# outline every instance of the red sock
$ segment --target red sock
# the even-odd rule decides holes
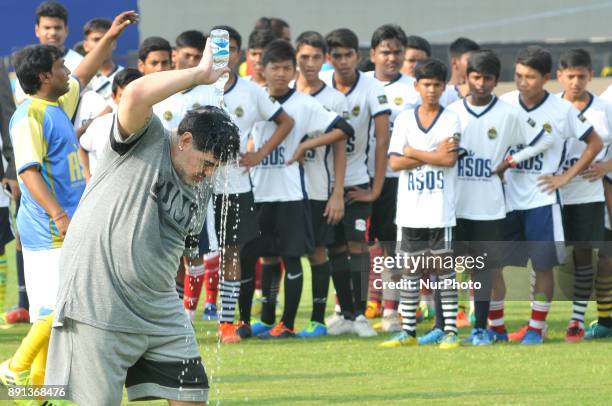
[[[531,319],[529,323],[529,329],[537,332],[541,334],[546,324],[546,318],[551,306],[551,302],[545,302],[534,300],[532,303]]]
[[[219,255],[212,256],[214,257],[205,258],[204,263],[204,284],[206,291],[206,304],[216,304],[218,292],[220,259]]]
[[[262,287],[261,285],[262,267],[261,260],[256,261],[255,276],[255,289],[261,291]]]
[[[488,314],[488,318],[490,323],[490,328],[495,331],[499,333],[505,333],[506,331],[504,319],[504,301],[493,301],[493,299],[490,303],[490,309]]]
[[[186,270],[184,278],[184,292],[183,301],[185,309],[195,311],[197,307],[204,280],[204,265],[198,265],[196,266],[191,266]]]
[[[376,289],[375,285],[381,286],[383,284],[375,284],[376,280],[382,280],[382,274],[374,272],[374,258],[382,256],[383,252],[381,247],[372,247],[370,250],[370,261],[369,284],[369,296],[368,300],[379,303],[382,301],[382,289]]]

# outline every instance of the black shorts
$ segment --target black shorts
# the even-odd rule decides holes
[[[398,178],[386,177],[384,183],[380,196],[372,205],[372,210],[369,229],[368,241],[373,242],[377,240],[381,242],[391,242],[397,240],[397,227],[395,223],[397,204]]]
[[[570,245],[574,245],[580,248],[592,248],[599,245],[598,242],[603,241],[604,231],[605,202],[594,202],[588,203],[562,206],[563,225],[565,236],[565,241]]]
[[[334,226],[328,223],[328,219],[323,215],[328,201],[313,200],[309,200],[312,221],[312,225],[314,240],[314,247],[324,247],[334,242]]]
[[[400,252],[413,256],[430,253],[434,255],[438,255],[449,254],[453,252],[452,246],[453,238],[453,227],[437,228],[415,228],[401,227],[402,237],[400,247]]]
[[[603,241],[599,250],[599,257],[605,258],[612,259],[612,231],[606,228],[605,227],[604,233],[604,237]]]
[[[227,215],[225,221],[225,226],[222,218],[223,200],[225,195],[217,194],[214,197],[215,227],[219,244],[223,244],[226,246],[240,246],[256,238],[260,235],[255,209],[254,197],[252,192],[227,195]],[[223,227],[225,231],[225,239],[222,238],[221,231]]]
[[[0,248],[3,252],[5,246],[14,239],[14,235],[12,231],[11,224],[12,224],[10,216],[10,212],[8,207],[0,207]]]
[[[372,207],[371,203],[359,202],[345,203],[345,214],[341,222],[334,227],[334,244],[343,244],[347,242],[366,242],[367,221],[371,214]],[[347,199],[347,193],[354,187],[347,187],[344,192],[346,202]],[[358,185],[355,187],[363,188],[367,188],[371,187],[367,184]]]
[[[486,269],[493,269],[500,268],[502,264],[504,245],[504,231],[505,219],[491,220],[479,220],[457,219],[457,224],[455,230],[455,242],[453,246],[456,255],[460,256],[485,257]]]
[[[266,257],[272,256],[293,257],[300,257],[306,254],[310,254],[314,249],[313,235],[310,208],[307,200],[285,202],[264,202],[255,204],[259,228],[261,232],[260,236],[246,244],[245,249],[250,255]]]

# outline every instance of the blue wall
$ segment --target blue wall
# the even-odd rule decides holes
[[[35,17],[35,10],[42,1],[38,0],[0,0],[0,56],[6,56],[26,45],[33,44],[38,42],[34,33]],[[67,47],[71,47],[83,38],[82,27],[91,18],[100,17],[112,19],[121,11],[132,10],[137,10],[137,0],[105,0],[101,1],[79,0],[58,0],[67,8],[69,15],[68,21],[69,35],[66,42]],[[138,49],[138,27],[131,26],[126,29],[117,44],[116,55],[125,55],[130,50]]]

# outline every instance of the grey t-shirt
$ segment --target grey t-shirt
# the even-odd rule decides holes
[[[170,138],[154,114],[145,127],[125,140],[121,140],[114,118],[109,142],[101,153],[97,171],[84,193],[74,216],[63,244],[59,266],[61,271],[55,325],[61,325],[65,317],[104,329],[125,332],[157,335],[176,334],[191,331],[191,326],[176,292],[175,279],[180,257],[184,254],[186,237],[200,234],[212,188],[211,182],[205,180],[200,191],[182,181],[172,166],[170,152]]]

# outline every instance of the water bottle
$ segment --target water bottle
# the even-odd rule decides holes
[[[226,30],[218,29],[214,29],[210,34],[213,58],[213,69],[219,69],[228,66],[229,56],[229,34]],[[215,90],[215,95],[218,101],[218,107],[224,107],[223,99],[224,87],[230,76],[226,73],[219,78],[214,84]]]

